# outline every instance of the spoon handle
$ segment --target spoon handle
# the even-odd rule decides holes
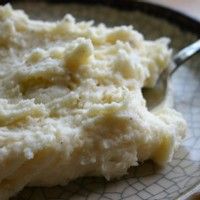
[[[181,50],[174,56],[173,60],[175,64],[175,67],[170,73],[171,76],[181,65],[182,64],[186,61],[191,57],[197,53],[200,52],[200,40],[197,40],[197,41],[186,47]]]

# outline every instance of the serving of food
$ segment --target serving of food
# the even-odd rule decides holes
[[[142,87],[153,87],[161,72],[170,65],[171,51],[167,46],[169,39],[163,38],[153,41],[147,40],[130,26],[124,26],[109,28],[102,24],[95,26],[90,22],[81,21],[77,23],[71,15],[66,15],[62,20],[55,22],[33,21],[23,11],[15,10],[8,4],[0,8],[0,46],[1,71],[0,78],[1,82],[0,89],[1,96],[0,103],[0,141],[1,145],[0,156],[1,160],[0,195],[1,200],[7,199],[15,194],[27,185],[36,186],[53,186],[59,184],[65,184],[76,178],[84,176],[103,176],[107,179],[119,177],[127,173],[128,168],[151,158],[156,164],[163,165],[171,160],[175,150],[180,144],[186,133],[186,124],[181,115],[171,108],[164,106],[152,112],[148,110],[141,91]]]
[[[123,177],[131,166],[141,165],[144,161],[149,160],[160,166],[164,166],[172,160],[174,153],[182,143],[187,133],[187,125],[181,114],[166,104],[149,111],[141,89],[154,87],[160,75],[172,63],[172,50],[168,46],[171,39],[164,37],[153,40],[148,40],[131,26],[123,25],[109,27],[102,23],[97,25],[90,21],[77,21],[72,15],[68,14],[58,21],[53,21],[32,20],[24,11],[13,9],[11,5],[0,6],[0,142],[0,200],[6,200],[15,195],[26,186],[47,186],[66,185],[71,181],[84,176],[104,177],[108,180]]]

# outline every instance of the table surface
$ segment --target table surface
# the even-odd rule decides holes
[[[188,15],[193,18],[198,19],[196,20],[200,21],[200,0],[145,0],[147,1],[162,5],[168,7],[172,8],[173,9],[181,12],[187,15]]]

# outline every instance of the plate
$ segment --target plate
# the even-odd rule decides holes
[[[200,109],[200,58],[196,56],[179,69],[172,77],[172,83],[175,100],[175,108],[183,114],[188,124],[188,134],[183,144],[174,155],[172,162],[168,164],[164,167],[160,168],[150,161],[144,163],[137,167],[130,168],[127,175],[119,179],[108,182],[103,177],[97,177],[81,178],[71,182],[65,186],[58,186],[50,188],[26,188],[11,200],[66,200],[70,199],[77,200],[113,200],[142,200],[146,199],[151,200],[186,199],[192,192],[200,190]],[[141,32],[149,39],[154,39],[163,36],[171,38],[171,44],[175,52],[188,44],[197,40],[199,33],[198,31],[199,23],[193,20],[173,11],[154,5],[144,3],[129,1],[119,1],[116,3],[114,1],[94,1],[90,4],[93,1],[81,1],[88,4],[68,2],[69,3],[31,3],[27,1],[22,3],[13,3],[14,8],[24,9],[33,19],[55,20],[62,18],[65,13],[70,13],[75,16],[78,20],[87,20],[94,19],[96,24],[102,22],[109,26],[118,25],[133,25],[135,29]],[[107,5],[99,5],[103,2]],[[115,4],[118,7],[110,7]],[[167,20],[161,17],[167,17]]]

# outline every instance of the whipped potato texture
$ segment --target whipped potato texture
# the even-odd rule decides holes
[[[92,22],[78,22],[70,15],[66,15],[62,20],[54,22],[35,21],[30,19],[23,11],[15,10],[9,5],[0,6],[0,200],[6,200],[27,186],[53,186],[59,184],[66,184],[71,180],[84,176],[103,176],[107,179],[119,177],[127,173],[127,169],[131,166],[137,166],[139,162],[151,159],[157,164],[162,165],[171,160],[175,150],[180,144],[186,133],[186,124],[181,115],[171,108],[164,106],[157,110],[153,111],[148,110],[141,91],[142,87],[153,87],[160,73],[169,65],[171,58],[171,51],[168,47],[168,39],[164,38],[153,41],[145,40],[141,34],[134,30],[132,26],[106,27],[103,23],[95,27]]]

